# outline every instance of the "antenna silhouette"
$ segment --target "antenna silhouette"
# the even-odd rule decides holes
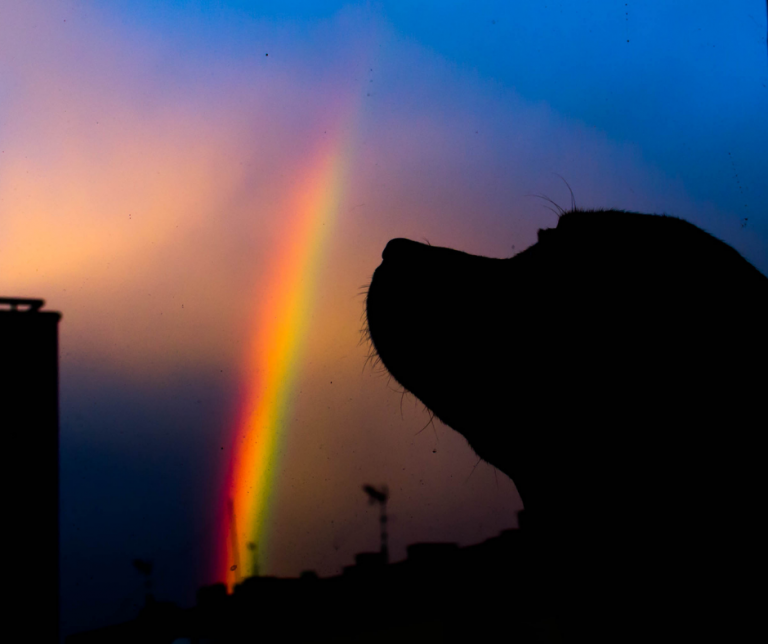
[[[228,500],[228,506],[230,517],[230,526],[232,545],[232,552],[234,563],[229,569],[235,573],[235,583],[239,583],[242,581],[241,576],[241,572],[239,564],[239,553],[234,508],[233,501],[230,497]]]
[[[380,503],[381,549],[381,553],[384,563],[388,563],[387,522],[388,520],[386,510],[386,506],[388,498],[388,488],[384,484],[381,489],[377,489],[370,485],[364,485],[363,489],[369,497],[369,504]]]

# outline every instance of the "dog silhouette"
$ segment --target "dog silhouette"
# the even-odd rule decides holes
[[[562,642],[739,641],[764,631],[756,598],[765,578],[764,463],[765,406],[768,399],[768,279],[731,247],[692,224],[678,218],[611,210],[574,210],[562,213],[555,228],[539,230],[537,243],[509,259],[487,258],[398,238],[388,242],[369,286],[366,305],[368,335],[379,360],[399,384],[418,398],[434,416],[465,437],[477,455],[512,478],[525,506],[525,526],[533,542],[531,592],[554,618]]]

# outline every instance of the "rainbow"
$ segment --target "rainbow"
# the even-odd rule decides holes
[[[285,224],[266,291],[260,291],[254,315],[254,332],[246,358],[247,392],[241,402],[231,452],[232,456],[219,505],[219,528],[215,579],[220,581],[224,575],[229,592],[246,576],[256,571],[263,573],[262,567],[268,555],[270,514],[276,483],[277,457],[289,426],[289,413],[309,323],[317,275],[327,240],[337,216],[351,140],[343,136],[330,137],[329,130],[326,143],[309,160],[308,167],[282,213]]]

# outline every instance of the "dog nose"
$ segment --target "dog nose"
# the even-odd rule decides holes
[[[389,241],[386,246],[382,254],[382,259],[385,260],[394,261],[406,259],[414,254],[422,244],[403,238],[397,238]]]

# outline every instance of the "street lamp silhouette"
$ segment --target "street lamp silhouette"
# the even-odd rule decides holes
[[[153,565],[151,560],[146,560],[134,559],[133,564],[134,568],[145,577],[145,605],[149,606],[154,601],[154,597],[152,593],[152,581],[151,576]]]
[[[251,552],[251,576],[259,576],[258,557],[256,544],[253,542],[248,542],[247,545],[248,550]]]

